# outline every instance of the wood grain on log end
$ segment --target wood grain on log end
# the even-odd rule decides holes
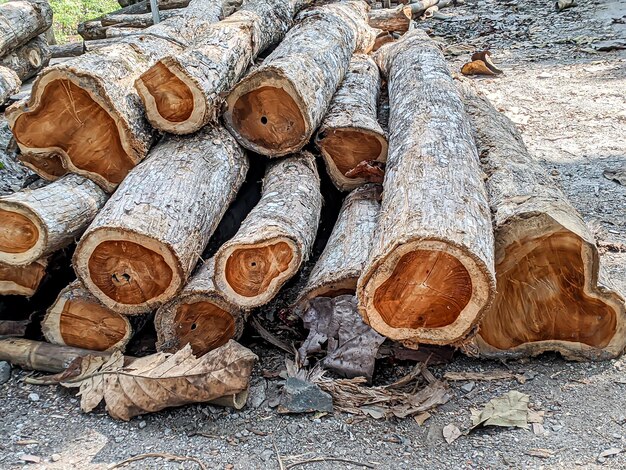
[[[58,154],[28,153],[21,153],[18,157],[19,161],[42,178],[49,181],[54,181],[67,174],[67,170],[64,168],[62,159]]]
[[[37,290],[41,281],[45,275],[47,263],[45,258],[42,260],[38,260],[23,266],[14,266],[0,263],[0,295],[17,295],[29,297],[33,295]]]

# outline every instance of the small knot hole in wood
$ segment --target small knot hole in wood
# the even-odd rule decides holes
[[[266,116],[262,116],[261,119],[260,118],[262,124],[265,125],[267,124],[268,120]]]

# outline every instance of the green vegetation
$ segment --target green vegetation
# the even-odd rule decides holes
[[[116,0],[49,0],[54,12],[54,31],[58,43],[62,44],[74,39],[79,39],[76,32],[77,26],[80,22],[87,20],[92,19],[120,8]]]

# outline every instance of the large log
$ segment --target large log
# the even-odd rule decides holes
[[[7,116],[18,144],[24,153],[57,153],[62,159],[65,168],[95,181],[111,193],[132,168],[144,158],[155,139],[155,132],[145,119],[142,106],[133,84],[137,77],[163,56],[181,51],[201,36],[211,23],[218,21],[223,0],[193,0],[185,12],[146,29],[144,34],[115,39],[113,44],[45,69],[34,83],[29,101],[9,108]]]
[[[54,344],[101,351],[109,351],[117,349],[123,350],[130,339],[132,332],[131,324],[126,317],[105,307],[81,285],[79,281],[74,281],[60,292],[55,302],[48,310],[41,324],[42,330],[46,340]]]
[[[212,26],[201,41],[182,53],[165,57],[139,77],[135,85],[146,109],[147,118],[154,127],[163,131],[178,134],[193,133],[208,123],[216,120],[225,94],[236,84],[259,53],[282,40],[292,23],[292,18],[306,0],[247,0],[236,13]]]
[[[368,52],[373,46],[376,34],[367,24],[368,5],[360,0],[353,0],[304,9],[296,16],[296,24],[286,35],[284,39],[259,67],[255,69],[236,85],[226,98],[225,125],[243,146],[261,154],[276,157],[299,151],[308,141],[320,123],[334,93],[346,73],[353,52]]]
[[[248,160],[242,149],[224,128],[207,126],[199,132],[186,138],[169,136],[152,150],[148,159],[130,173],[97,216],[82,238],[75,252],[73,265],[80,280],[105,306],[120,313],[131,314],[146,313],[170,300],[181,290],[213,232],[244,180],[248,167]]]
[[[480,356],[503,359],[537,355],[547,351],[556,351],[568,358],[594,360],[613,358],[622,353],[626,344],[626,307],[622,296],[609,288],[601,276],[599,255],[592,235],[580,216],[540,163],[531,156],[514,124],[468,84],[460,83],[460,89],[475,131],[476,140],[483,165],[494,223],[496,279],[498,288],[494,303],[483,319],[476,342]]]
[[[48,259],[44,258],[23,266],[16,266],[0,263],[0,296],[5,295],[17,295],[29,297],[35,294],[45,274]]]
[[[338,218],[322,254],[316,263],[296,304],[299,309],[305,310],[309,300],[318,297],[334,297],[342,295],[355,293],[358,279],[368,258],[378,220],[380,209],[380,195],[381,189],[379,185],[367,184],[350,192],[346,197],[341,208]]]
[[[106,201],[107,195],[94,183],[77,175],[68,175],[46,186],[33,190],[25,189],[11,195],[0,197],[0,262],[15,265],[26,265],[55,251],[68,245],[83,232]]]
[[[111,13],[103,16],[100,20],[102,26],[122,25],[127,27],[140,28],[146,28],[154,24],[152,15],[151,13],[131,14]],[[173,10],[168,10],[158,13],[162,21],[175,16],[181,15],[184,10],[180,9],[171,9]]]
[[[373,28],[391,32],[404,32],[408,31],[411,20],[411,14],[409,10],[405,10],[403,5],[398,5],[397,7],[393,8],[374,9],[369,12],[369,25]]]
[[[53,11],[46,0],[31,0],[29,1],[13,1],[0,4],[0,57],[17,48],[50,28],[52,24]]]
[[[40,35],[14,50],[0,59],[0,66],[8,67],[14,71],[22,81],[24,81],[34,76],[47,66],[51,57],[51,50],[44,35]]]
[[[79,56],[85,53],[85,44],[82,40],[61,45],[56,45],[50,46],[51,54],[51,58],[57,58],[74,57]]]
[[[12,70],[6,67],[0,66],[0,105],[1,107],[8,99],[11,95],[19,92],[21,85],[21,81],[16,73]]]
[[[359,309],[366,322],[383,335],[406,343],[449,344],[461,342],[473,331],[492,301],[495,291],[493,256],[493,237],[489,209],[477,152],[467,115],[441,52],[435,43],[421,30],[407,32],[398,42],[383,46],[376,54],[376,59],[388,80],[390,107],[389,150],[380,220],[370,257],[358,284]]]
[[[345,192],[369,181],[365,179],[345,176],[362,162],[378,161],[385,162],[387,155],[387,140],[384,132],[377,120],[377,108],[380,91],[380,76],[378,67],[370,57],[364,54],[355,54],[352,59],[347,74],[333,97],[328,110],[317,132],[316,143],[324,159],[328,173],[336,187]]]
[[[319,179],[313,155],[306,152],[269,164],[264,180],[261,200],[245,219],[236,235],[219,249],[215,256],[215,284],[231,302],[246,309],[264,305],[274,297],[287,280],[291,278],[309,256],[318,228],[322,202]]]
[[[224,344],[231,339],[238,339],[242,333],[246,317],[244,311],[224,297],[220,291],[216,288],[213,280],[214,272],[214,258],[200,264],[196,273],[192,276],[182,292],[173,300],[157,310],[154,321],[157,333],[157,350],[162,351],[173,352],[183,348],[186,344],[190,344],[196,357],[202,355]]]
[[[30,169],[42,178],[49,181],[55,181],[67,174],[67,170],[63,166],[62,160],[57,154],[27,153],[23,153],[18,156],[19,161],[25,166]]]

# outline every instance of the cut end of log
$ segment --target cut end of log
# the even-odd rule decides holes
[[[339,280],[335,282],[326,284],[307,293],[305,297],[297,302],[300,303],[319,297],[333,298],[342,295],[354,295],[356,290],[358,277],[350,278]]]
[[[13,266],[0,263],[0,295],[17,295],[29,297],[35,293],[46,272],[46,262],[39,260],[24,266]]]
[[[50,181],[54,181],[67,174],[67,170],[64,168],[62,160],[60,156],[56,154],[50,154],[48,155],[36,153],[22,153],[18,158],[25,166],[29,168],[42,178]]]
[[[368,323],[376,330],[389,338],[410,343],[449,344],[462,340],[480,319],[486,307],[491,303],[494,287],[488,269],[459,247],[437,240],[421,240],[402,244],[379,262],[369,272],[365,273],[359,284],[360,299],[364,300],[361,311]]]
[[[38,258],[44,244],[42,238],[45,233],[37,216],[29,210],[19,206],[0,201],[0,263],[16,265],[28,264],[34,259]]]

